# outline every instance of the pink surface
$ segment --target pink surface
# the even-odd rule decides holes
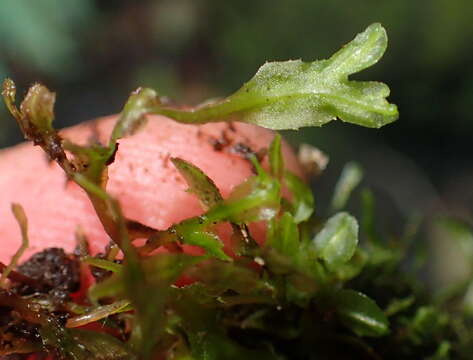
[[[274,135],[271,131],[248,124],[234,123],[234,131],[226,123],[215,123],[198,126],[179,124],[164,117],[152,116],[145,127],[134,136],[121,140],[115,162],[109,168],[109,181],[107,190],[118,198],[127,217],[158,229],[164,229],[181,220],[202,213],[198,200],[186,191],[187,185],[170,161],[169,157],[180,157],[200,167],[218,186],[225,198],[234,187],[251,175],[250,163],[232,151],[231,145],[217,152],[212,144],[224,134],[231,144],[242,143],[257,151],[268,146]],[[19,203],[24,207],[29,223],[30,246],[25,257],[46,247],[62,247],[69,251],[75,247],[74,233],[78,225],[82,226],[90,242],[93,253],[101,251],[108,239],[86,196],[78,186],[66,180],[64,173],[56,164],[49,162],[40,148],[28,143],[0,151],[0,261],[7,262],[19,246],[21,239],[19,228],[10,210],[11,202]],[[116,118],[112,116],[85,123],[62,131],[63,137],[82,143],[94,138],[106,142]],[[283,151],[288,167],[293,171],[300,174],[295,157],[286,144]]]

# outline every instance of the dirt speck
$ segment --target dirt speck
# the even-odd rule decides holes
[[[257,151],[253,150],[249,145],[241,142],[237,143],[231,147],[230,152],[239,155],[245,159],[249,159],[253,156],[255,156],[258,161],[262,161],[264,157],[267,153],[267,149],[262,149]]]

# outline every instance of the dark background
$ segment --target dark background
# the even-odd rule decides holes
[[[416,213],[455,212],[470,220],[473,207],[472,120],[473,92],[473,28],[471,0],[370,0],[348,1],[296,0],[288,1],[266,0],[165,0],[147,1],[69,0],[3,0],[0,9],[0,77],[11,77],[18,83],[20,97],[31,83],[40,81],[58,93],[56,110],[58,127],[68,126],[97,116],[119,112],[130,91],[139,86],[150,86],[182,103],[196,104],[210,97],[228,95],[255,73],[259,66],[268,60],[305,59],[326,58],[372,22],[381,22],[387,29],[390,41],[388,50],[380,63],[355,77],[360,79],[384,81],[391,89],[390,101],[399,105],[401,116],[398,121],[380,130],[366,129],[336,121],[322,128],[306,129],[298,133],[289,132],[285,135],[292,143],[307,142],[319,147],[330,155],[331,162],[325,175],[313,183],[322,210],[326,204],[343,164],[350,160],[358,160],[365,169],[365,183],[378,193],[378,205],[393,232],[399,233],[398,224]],[[0,147],[10,146],[21,140],[19,132],[2,105],[0,111]]]

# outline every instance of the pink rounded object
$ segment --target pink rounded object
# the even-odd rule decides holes
[[[150,116],[146,125],[137,134],[121,140],[115,161],[109,168],[109,179],[107,190],[119,200],[125,214],[128,218],[158,229],[163,229],[186,218],[202,214],[202,209],[196,197],[186,192],[188,186],[170,161],[170,157],[179,157],[191,162],[203,170],[216,184],[225,197],[239,184],[252,174],[251,166],[241,153],[248,149],[256,152],[268,146],[274,136],[274,132],[255,126],[242,123],[215,123],[203,125],[183,125],[162,116]],[[20,231],[10,209],[12,202],[22,204],[28,218],[30,245],[23,259],[46,247],[61,247],[70,252],[75,246],[75,231],[80,224],[89,240],[94,253],[102,250],[109,240],[100,223],[85,193],[75,184],[67,181],[63,171],[54,163],[49,162],[42,150],[27,142],[14,147],[0,151],[0,261],[7,263],[20,245],[21,240]],[[106,142],[116,120],[116,116],[110,116],[63,130],[60,134],[74,142],[85,143],[92,140]],[[283,152],[288,169],[301,175],[296,158],[288,146],[284,143]]]

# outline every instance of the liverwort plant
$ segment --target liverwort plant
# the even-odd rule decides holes
[[[222,100],[187,110],[169,107],[162,104],[154,91],[149,89],[141,89],[138,94],[130,99],[124,110],[125,117],[127,122],[145,113],[162,114],[183,123],[202,123],[235,119],[273,129],[296,129],[306,126],[321,126],[336,118],[359,125],[378,128],[397,119],[398,113],[396,106],[387,102],[386,98],[389,94],[389,88],[382,83],[372,82],[349,81],[348,76],[375,64],[383,55],[387,46],[387,37],[385,29],[379,24],[375,22],[353,40],[327,60],[305,62],[298,60],[279,62],[268,62],[261,67],[253,78],[242,86],[237,92]]]
[[[446,358],[450,352],[461,356],[471,349],[471,341],[458,335],[464,323],[458,319],[456,327],[449,325],[445,311],[428,304],[420,291],[406,278],[399,276],[402,261],[390,244],[372,240],[370,229],[359,224],[346,210],[347,199],[361,180],[362,172],[358,165],[347,166],[336,188],[332,207],[333,215],[325,221],[318,215],[311,190],[305,182],[286,169],[281,152],[281,137],[276,135],[268,150],[269,169],[265,169],[255,155],[248,156],[256,172],[224,198],[210,177],[195,165],[180,158],[171,158],[172,163],[187,182],[188,190],[198,198],[203,210],[202,215],[186,219],[161,231],[125,218],[116,199],[107,193],[108,165],[114,162],[119,138],[132,135],[146,119],[146,114],[161,114],[180,122],[194,124],[218,121],[243,121],[274,129],[295,129],[305,126],[320,126],[336,118],[362,126],[380,127],[397,119],[397,106],[387,103],[388,87],[382,83],[350,81],[348,76],[375,64],[384,53],[387,43],[386,32],[380,24],[373,24],[329,59],[306,63],[299,60],[267,63],[239,90],[225,99],[187,110],[168,106],[150,89],[139,89],[132,93],[119,118],[107,144],[83,146],[62,139],[53,127],[54,94],[38,83],[31,88],[18,109],[15,104],[15,85],[10,79],[4,82],[3,98],[26,138],[40,146],[50,158],[59,164],[67,176],[86,192],[112,243],[102,256],[91,256],[87,250],[87,239],[78,232],[79,247],[75,259],[81,269],[91,268],[98,275],[84,298],[58,297],[52,289],[45,290],[20,271],[27,263],[17,268],[17,255],[9,265],[1,268],[6,287],[0,291],[0,354],[48,354],[59,359],[197,359],[393,359]],[[225,253],[217,228],[220,224],[229,224],[235,245],[234,254]],[[266,241],[261,246],[253,239],[250,224],[262,221],[266,228]],[[16,204],[14,210],[23,232],[26,247],[26,217]],[[182,246],[187,244],[202,248],[201,256],[184,253]],[[374,219],[373,206],[364,206],[364,218]],[[99,324],[98,333],[83,327]],[[145,244],[136,245],[133,240],[145,237]],[[188,279],[183,285],[175,285],[179,279]],[[120,249],[124,259],[116,257]]]

